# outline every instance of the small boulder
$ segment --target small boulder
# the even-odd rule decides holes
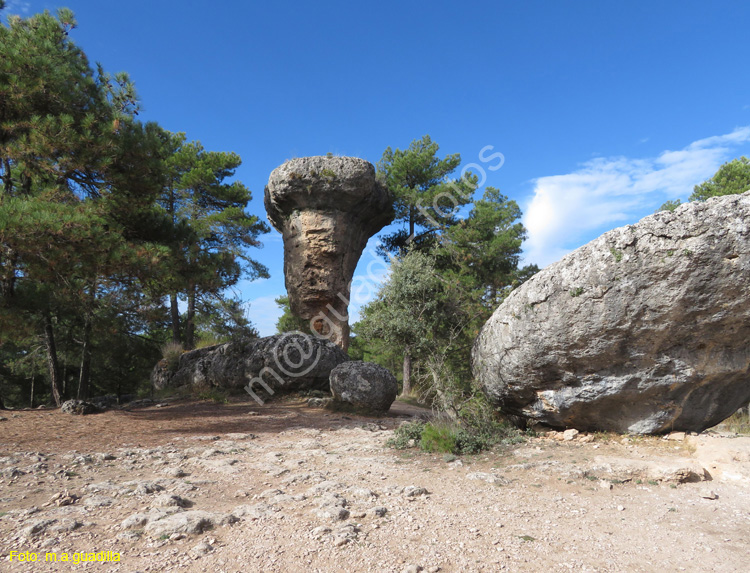
[[[387,412],[397,395],[398,387],[396,378],[385,368],[376,364],[359,361],[341,363],[331,371],[330,380],[330,389],[336,403],[348,405],[359,410],[375,412]]]
[[[61,407],[61,412],[69,414],[82,415],[92,414],[99,412],[99,408],[95,405],[86,401],[73,399],[64,402]]]
[[[579,431],[575,429],[568,429],[563,432],[563,441],[571,441],[575,439],[579,433]]]

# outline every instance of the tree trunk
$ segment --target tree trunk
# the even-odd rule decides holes
[[[58,368],[60,379],[61,401],[65,401],[69,394],[68,393],[67,382],[68,384],[68,369],[67,364],[65,360],[66,358],[65,354],[63,354],[62,364],[58,366]]]
[[[7,246],[3,248],[4,252],[2,258],[1,266],[2,270],[2,277],[0,277],[0,296],[5,299],[11,298],[14,294],[16,277],[15,276],[16,267],[18,260],[17,253],[10,247]]]
[[[195,346],[195,326],[194,321],[196,297],[196,286],[191,282],[188,286],[187,295],[187,300],[188,304],[185,325],[185,337],[184,346],[185,350],[192,350]]]
[[[172,328],[172,338],[174,343],[178,344],[181,342],[180,325],[180,316],[178,304],[178,299],[177,294],[170,294],[170,309]]]
[[[411,379],[412,361],[410,348],[406,347],[404,352],[403,365],[403,381],[402,396],[406,396],[410,395],[411,391]]]
[[[85,319],[83,336],[82,353],[78,387],[77,394],[77,399],[81,400],[85,400],[89,398],[89,385],[90,375],[91,353],[91,341],[92,319],[91,312],[87,312]]]
[[[84,317],[84,325],[82,345],[81,363],[79,373],[79,382],[77,392],[77,399],[81,400],[85,400],[89,398],[91,354],[91,337],[94,309],[96,298],[97,283],[94,280],[89,286],[89,292],[84,301],[85,306]]]
[[[13,185],[12,180],[11,167],[11,163],[9,159],[5,159],[3,163],[4,167],[3,182],[4,191],[5,195],[10,196],[12,192]]]
[[[43,317],[44,321],[44,331],[45,345],[47,353],[47,361],[51,385],[52,395],[57,407],[61,407],[61,385],[55,341],[51,314],[49,309],[45,309]]]
[[[31,379],[30,400],[30,408],[34,408],[34,390],[35,376],[36,375],[32,374]]]
[[[415,234],[415,211],[414,207],[409,207],[409,235],[407,241],[407,245],[413,241]]]

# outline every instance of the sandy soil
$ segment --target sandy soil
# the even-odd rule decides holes
[[[384,446],[397,424],[426,412],[397,402],[388,417],[377,419],[327,412],[293,400],[268,405],[175,401],[163,407],[111,411],[81,418],[50,410],[1,412],[0,433],[0,566],[3,571],[321,571],[747,571],[750,546],[750,438],[704,435],[678,440],[580,435],[566,442],[557,433],[456,460],[411,449],[399,451]],[[46,554],[103,552],[119,552],[119,563],[45,563]],[[38,553],[35,563],[8,559],[11,551]]]

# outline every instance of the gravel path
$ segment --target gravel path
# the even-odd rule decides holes
[[[750,537],[750,439],[701,435],[676,441],[663,439],[548,435],[481,455],[458,458],[384,447],[396,426],[419,411],[401,405],[392,416],[380,420],[334,414],[291,402],[260,407],[243,404],[178,403],[131,412],[113,412],[80,418],[53,411],[4,413],[0,454],[0,557],[3,571],[60,571],[64,570],[151,571],[356,571],[399,572],[406,571],[746,571]],[[120,553],[119,563],[47,563],[44,556],[108,551]],[[10,551],[38,553],[35,563],[8,560]]]

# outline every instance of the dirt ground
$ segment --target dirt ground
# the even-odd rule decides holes
[[[397,425],[429,412],[397,402],[387,417],[375,419],[311,408],[301,399],[266,404],[171,401],[160,407],[113,411],[81,417],[50,410],[0,412],[0,507],[0,570],[9,571],[315,571],[462,571],[747,571],[750,551],[750,438],[711,434],[667,439],[580,434],[566,441],[561,434],[532,437],[521,443],[462,458],[385,447]],[[110,561],[76,563],[82,554],[97,553]],[[37,555],[36,562],[21,561],[14,551]]]

